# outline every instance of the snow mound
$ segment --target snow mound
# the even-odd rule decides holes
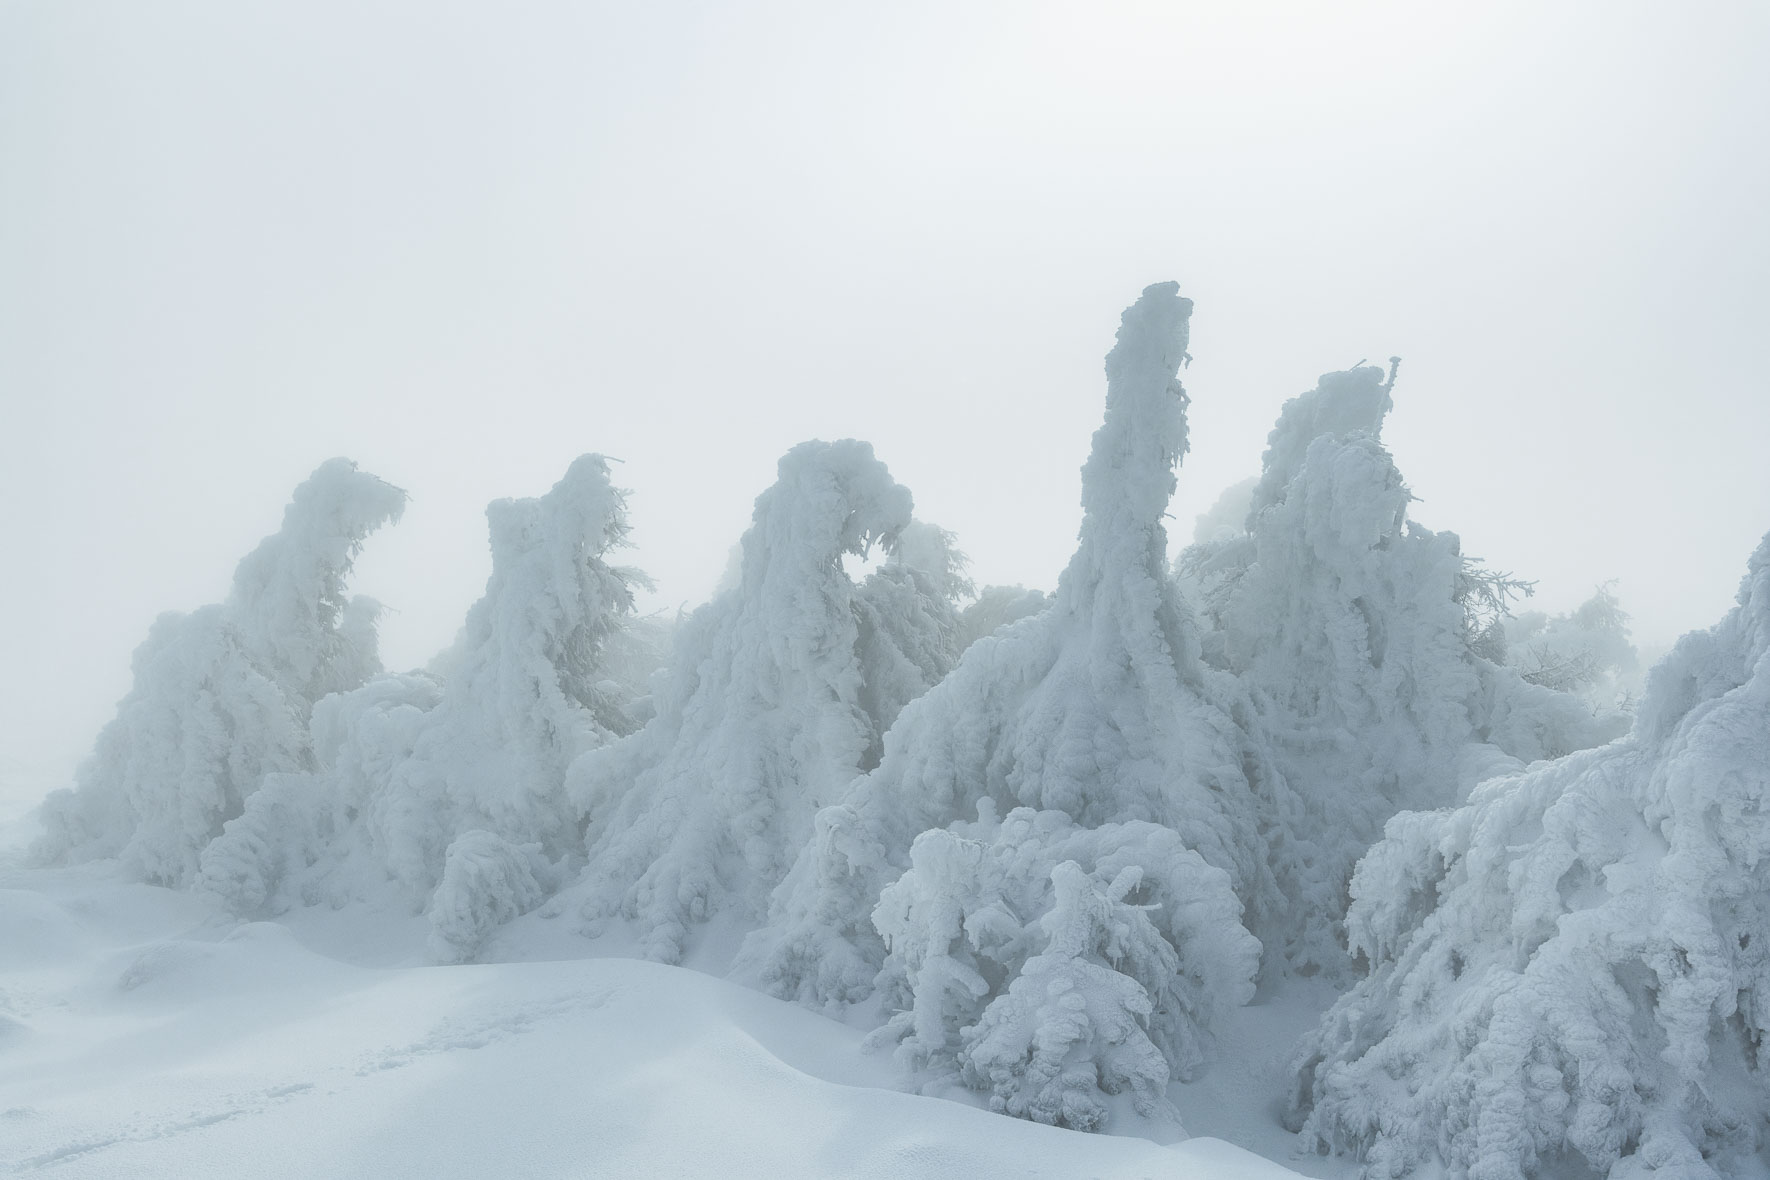
[[[202,896],[120,884],[99,876],[35,873],[0,879],[0,934],[31,930],[32,969],[8,973],[7,994],[20,1013],[0,1044],[0,1172],[90,1180],[145,1176],[205,1178],[410,1178],[699,1176],[797,1178],[1074,1177],[1269,1180],[1296,1175],[1217,1139],[1171,1144],[1083,1135],[1007,1119],[955,1103],[895,1092],[891,1063],[857,1052],[859,1033],[805,1011],[687,970],[625,959],[371,970],[314,954],[279,925],[228,923]]]

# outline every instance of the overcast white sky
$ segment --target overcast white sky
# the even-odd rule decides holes
[[[1770,524],[1770,69],[1770,5],[1759,3],[990,3],[495,3],[0,0],[0,649],[0,773],[37,783],[72,766],[128,684],[128,656],[156,613],[220,599],[237,559],[276,525],[291,488],[325,457],[343,453],[413,493],[405,523],[371,540],[356,586],[390,604],[383,649],[391,666],[417,665],[450,638],[489,570],[482,511],[490,498],[541,493],[585,450],[622,458],[640,564],[658,579],[655,607],[702,601],[782,451],[807,437],[865,437],[916,495],[920,514],[958,532],[980,580],[1050,586],[1073,545],[1081,460],[1101,409],[1101,364],[1121,309],[1149,282],[1176,277],[1193,300],[1193,450],[1181,475],[1177,541],[1223,487],[1253,473],[1279,403],[1361,358],[1405,357],[1387,438],[1430,526],[1460,531],[1467,551],[1540,582],[1539,605],[1566,609],[1611,577],[1648,643],[1712,622],[1729,604],[1749,551]]]

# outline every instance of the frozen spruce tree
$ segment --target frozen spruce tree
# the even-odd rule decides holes
[[[1539,1175],[1712,1178],[1758,1172],[1770,1136],[1770,791],[1770,536],[1752,558],[1736,608],[1712,630],[1687,635],[1652,673],[1632,732],[1621,741],[1483,784],[1462,809],[1398,815],[1357,870],[1348,928],[1370,974],[1331,1010],[1300,1051],[1295,1116],[1305,1135],[1327,1148],[1358,1153],[1374,1178],[1444,1172],[1461,1180],[1516,1180]]]
[[[944,533],[911,525],[912,498],[863,442],[803,443],[780,459],[778,481],[757,499],[752,525],[742,539],[737,583],[681,625],[667,683],[655,699],[657,715],[634,736],[576,761],[570,787],[587,820],[588,866],[570,896],[593,925],[612,917],[632,921],[647,955],[670,963],[682,958],[693,927],[724,911],[734,923],[752,926],[762,917],[767,897],[810,836],[813,815],[877,759],[881,735],[903,706],[946,672],[953,657],[962,568]],[[865,555],[877,544],[895,553],[880,571],[857,585],[843,569],[843,557]]]
[[[1339,934],[1352,867],[1396,811],[1458,803],[1479,778],[1616,737],[1625,723],[1621,717],[1600,717],[1576,698],[1531,684],[1480,655],[1477,641],[1499,622],[1507,590],[1520,584],[1483,571],[1463,557],[1456,534],[1427,530],[1406,518],[1411,495],[1380,437],[1392,402],[1394,365],[1388,373],[1369,366],[1323,376],[1315,389],[1286,403],[1270,436],[1260,479],[1246,492],[1249,506],[1244,530],[1229,529],[1216,510],[1200,523],[1210,536],[1181,556],[1181,577],[1203,605],[1207,658],[1236,675],[1261,746],[1301,804],[1275,838],[1274,865],[1289,905],[1280,935],[1286,960],[1300,971],[1347,968]]]
[[[354,687],[379,668],[375,639],[376,603],[344,591],[352,565],[367,535],[402,514],[406,494],[343,459],[326,461],[296,489],[279,530],[239,562],[227,600],[186,613],[162,614],[133,656],[133,685],[76,775],[76,790],[55,792],[44,804],[45,835],[35,851],[46,860],[120,857],[131,872],[158,884],[185,885],[196,874],[199,854],[243,808],[266,774],[306,770],[312,763],[307,724],[315,702],[329,693]]]
[[[871,1037],[872,1046],[895,1043],[898,1058],[908,1067],[991,1091],[996,1109],[1048,1123],[1095,1130],[1108,1115],[1099,1093],[1130,1091],[1134,1108],[1148,1116],[1164,1110],[1170,1077],[1190,1078],[1206,1059],[1211,1027],[1225,1011],[1249,1000],[1261,947],[1240,925],[1241,906],[1224,871],[1209,866],[1170,829],[1139,821],[1081,829],[1063,812],[1018,808],[999,822],[986,798],[977,821],[924,832],[911,844],[909,869],[883,891],[872,921],[890,950],[878,979],[891,1020]]]
[[[487,509],[493,572],[443,667],[445,680],[417,674],[382,677],[320,703],[312,721],[318,765],[312,772],[274,779],[203,858],[203,882],[242,910],[357,898],[392,880],[415,908],[428,908],[437,927],[440,958],[467,958],[489,928],[540,901],[558,866],[578,849],[577,815],[564,794],[566,769],[575,756],[632,729],[623,691],[604,673],[605,652],[632,610],[635,572],[609,561],[628,533],[624,500],[601,456],[585,455],[543,497],[494,501]]]
[[[1222,690],[1199,660],[1194,628],[1167,575],[1163,519],[1186,442],[1185,397],[1175,375],[1186,348],[1190,303],[1171,282],[1150,287],[1126,313],[1107,363],[1107,411],[1082,474],[1084,518],[1078,548],[1049,606],[972,644],[948,678],[905,708],[885,739],[882,763],[817,816],[815,833],[772,901],[767,927],[748,938],[736,971],[777,994],[828,1006],[856,1002],[871,994],[890,948],[873,918],[884,891],[912,868],[918,837],[932,830],[930,853],[951,838],[936,831],[973,816],[1029,807],[1083,831],[1110,825],[1160,825],[1176,837],[1164,858],[1189,850],[1219,874],[1206,892],[1217,932],[1199,945],[1249,947],[1240,919],[1241,903],[1268,904],[1273,896],[1261,830],[1261,804],[1246,777],[1242,733],[1217,701]],[[969,1076],[1029,1115],[1064,1109],[1060,1092],[1028,1080],[1058,1061],[1092,1065],[1134,1089],[1153,1077],[1154,1063],[1107,1067],[1092,1048],[1138,1025],[1176,1074],[1190,1071],[1190,1052],[1178,1051],[1205,1009],[1180,1004],[1151,1031],[1131,988],[1047,959],[1040,982],[1015,983],[1036,946],[967,977],[923,980],[914,955],[964,962],[963,916],[889,918],[902,909],[901,895],[880,912],[899,957],[884,983],[918,1009],[893,1029],[914,1036],[911,1051],[931,1058],[952,1053],[958,1028],[993,997],[1004,1003],[1001,1029]],[[1050,1049],[1014,1065],[1009,1030],[1070,1008],[1052,989],[1085,976],[1119,997],[1117,1015],[1108,1015],[1107,991],[1086,991],[1086,1030],[1069,1014],[1050,1029]],[[1181,972],[1228,973],[1217,985],[1230,1002],[1246,994],[1253,956],[1234,954],[1208,967],[1188,958],[1188,943],[1162,936]],[[1038,909],[1017,911],[1020,924],[1041,930],[1058,897],[1042,836],[1027,853],[1047,860],[1034,876]],[[986,896],[991,886],[982,877],[903,887],[913,895]],[[1107,943],[1082,954],[1052,950],[1057,957],[1100,965]],[[1165,1003],[1156,974],[1139,980],[1150,1004]],[[1150,880],[1177,863],[1163,859],[1137,865]],[[1117,872],[1087,886],[1111,900]],[[1160,956],[1143,934],[1122,945]],[[977,874],[988,874],[993,855],[978,854]],[[1121,892],[1110,906],[1134,903]]]

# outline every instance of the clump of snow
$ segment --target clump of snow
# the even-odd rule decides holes
[[[34,854],[51,862],[118,856],[143,879],[169,884],[186,884],[196,875],[200,852],[243,808],[266,774],[306,770],[313,762],[306,725],[315,702],[329,693],[354,687],[379,669],[373,624],[379,608],[371,599],[347,597],[345,583],[365,537],[402,513],[406,493],[342,459],[326,461],[296,489],[279,530],[239,562],[227,601],[185,613],[162,614],[133,656],[133,686],[76,776],[77,787],[52,794],[42,808],[45,833]]]
[[[1453,1177],[1513,1180],[1579,1161],[1589,1175],[1719,1177],[1765,1145],[1770,1076],[1761,1052],[1770,1024],[1770,546],[1769,536],[1753,557],[1735,609],[1712,630],[1687,635],[1653,673],[1633,731],[1620,742],[1487,783],[1459,810],[1398,815],[1358,869],[1347,928],[1370,974],[1332,1009],[1301,1049],[1294,1115],[1305,1134],[1325,1146],[1361,1154],[1372,1176],[1403,1176],[1441,1162]]]
[[[494,568],[483,597],[471,608],[442,683],[422,674],[382,677],[322,701],[313,714],[315,770],[275,777],[203,856],[203,883],[243,912],[321,901],[342,905],[392,880],[414,908],[430,907],[446,958],[466,958],[495,915],[513,916],[540,901],[529,864],[559,864],[578,855],[576,811],[565,796],[565,770],[575,756],[633,728],[621,690],[604,672],[604,652],[632,610],[635,572],[608,562],[627,534],[624,494],[611,485],[605,459],[586,454],[541,498],[495,501],[487,510]],[[506,896],[479,895],[493,886],[509,889]]]
[[[672,963],[681,957],[692,928],[724,909],[759,920],[769,894],[810,836],[813,815],[877,759],[881,736],[906,703],[944,675],[956,653],[954,594],[962,592],[962,567],[944,532],[911,526],[912,498],[863,442],[802,443],[780,459],[778,481],[757,499],[752,526],[744,536],[738,584],[680,625],[670,673],[656,700],[656,716],[630,739],[584,755],[571,768],[571,791],[587,821],[588,865],[571,895],[593,922],[618,915],[637,923],[646,955]],[[875,543],[897,553],[882,569],[857,586],[841,566],[843,555],[865,556]]]

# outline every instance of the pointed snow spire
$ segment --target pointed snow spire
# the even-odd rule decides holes
[[[1088,594],[1112,570],[1140,569],[1162,582],[1167,536],[1162,522],[1176,486],[1175,466],[1188,449],[1187,396],[1175,374],[1187,350],[1192,301],[1179,295],[1175,281],[1146,287],[1138,301],[1123,313],[1115,344],[1106,359],[1107,390],[1104,421],[1093,436],[1090,454],[1082,469],[1082,502],[1084,513],[1077,550],[1059,582],[1059,598]]]

